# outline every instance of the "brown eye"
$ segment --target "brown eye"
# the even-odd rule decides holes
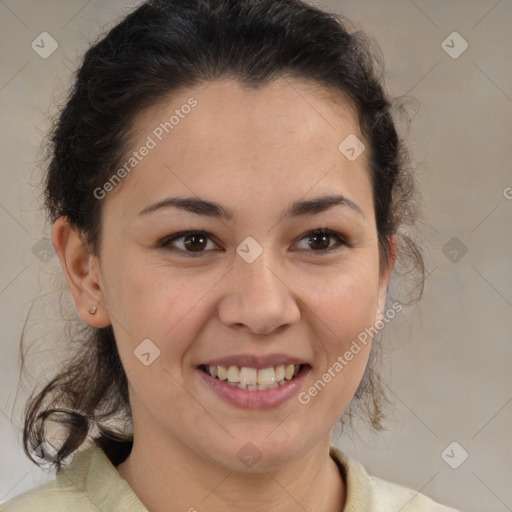
[[[210,240],[210,236],[206,233],[201,231],[188,231],[175,234],[163,240],[160,246],[181,252],[192,253],[196,253],[199,255],[204,252]],[[178,247],[176,250],[173,246],[179,241],[183,241],[182,245],[183,249]]]
[[[344,238],[337,232],[326,229],[319,229],[307,233],[301,240],[308,240],[308,248],[315,253],[328,253],[344,245],[348,245]],[[337,242],[337,247],[330,246],[333,239]]]
[[[185,247],[189,250],[194,250],[192,251],[200,250],[205,248],[207,243],[207,237],[201,234],[193,234],[183,237]]]

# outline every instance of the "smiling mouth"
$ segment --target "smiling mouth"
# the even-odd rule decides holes
[[[296,378],[302,370],[308,366],[307,364],[295,365],[291,364],[289,365],[281,365],[260,369],[248,367],[209,365],[200,365],[198,368],[208,375],[233,387],[248,390],[264,390],[276,388]]]

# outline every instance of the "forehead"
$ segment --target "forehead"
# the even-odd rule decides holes
[[[259,143],[272,145],[277,142],[281,145],[286,144],[286,137],[290,137],[290,143],[304,142],[309,148],[322,141],[321,146],[326,147],[330,141],[325,140],[326,132],[333,136],[332,143],[345,132],[355,133],[360,131],[354,108],[344,97],[313,82],[288,78],[281,78],[266,85],[255,88],[244,85],[233,79],[225,79],[207,83],[197,87],[176,93],[160,102],[139,117],[140,127],[145,133],[160,119],[166,120],[175,109],[179,110],[193,96],[198,105],[185,117],[191,120],[187,123],[182,123],[181,129],[172,130],[177,140],[193,145],[208,146],[217,146],[230,140],[247,148],[255,146],[246,138],[249,134],[256,137]],[[186,130],[191,123],[195,124],[193,130]],[[207,133],[208,139],[203,138]]]
[[[324,192],[341,185],[344,193],[358,195],[357,189],[370,187],[366,151],[356,161],[350,161],[340,151],[339,146],[349,135],[363,139],[354,109],[342,96],[313,83],[295,79],[282,78],[267,85],[254,89],[231,79],[225,79],[203,84],[173,94],[139,115],[134,125],[131,151],[136,151],[150,140],[152,148],[137,164],[124,180],[116,194],[130,195],[132,204],[137,203],[141,210],[148,201],[161,199],[165,193],[193,195],[215,199],[212,195],[225,197],[227,190],[233,203],[258,196],[259,200],[280,201],[284,192],[298,198],[315,188]]]

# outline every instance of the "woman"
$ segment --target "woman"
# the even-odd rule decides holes
[[[375,366],[378,330],[402,307],[386,300],[395,262],[412,255],[422,275],[421,252],[401,231],[414,220],[413,184],[405,150],[395,129],[388,101],[363,36],[349,33],[341,20],[297,0],[154,0],[141,5],[87,51],[68,101],[54,128],[45,191],[46,205],[53,224],[53,242],[81,318],[89,327],[80,349],[61,372],[27,406],[23,445],[30,459],[35,453],[58,468],[57,479],[11,500],[1,510],[145,511],[300,510],[329,512],[454,511],[411,489],[369,476],[361,464],[330,444],[332,430],[340,417],[349,417],[354,406],[365,406],[373,426],[380,429],[384,399]],[[47,433],[53,423],[66,426],[66,437],[57,444]]]

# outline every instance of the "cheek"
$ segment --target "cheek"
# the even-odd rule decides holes
[[[118,259],[110,277],[110,299],[113,310],[112,321],[121,357],[125,366],[139,368],[140,363],[133,355],[143,340],[149,339],[158,348],[153,348],[151,344],[146,343],[158,356],[157,365],[165,367],[181,384],[182,378],[182,367],[188,363],[187,356],[191,347],[215,312],[215,302],[211,297],[226,271],[221,269],[180,268],[134,260],[130,262],[127,257]],[[160,376],[164,380],[170,376],[165,374]]]
[[[218,271],[206,271],[196,268],[174,267],[168,264],[141,257],[119,254],[110,261],[108,271],[109,306],[116,314],[115,320],[124,324],[133,335],[161,338],[168,332],[183,318],[191,312],[198,303],[214,286],[220,275]]]
[[[304,301],[329,333],[328,339],[337,345],[357,335],[360,331],[373,324],[375,307],[377,299],[379,277],[378,270],[378,259],[371,255],[359,253],[344,264],[332,269],[328,274],[315,276],[310,273],[298,274],[294,282],[303,297]]]
[[[369,258],[366,262],[361,258],[351,267],[333,274],[327,286],[316,285],[310,292],[308,304],[311,309],[311,317],[316,326],[316,335],[320,341],[316,346],[316,359],[320,364],[316,371],[315,378],[324,381],[317,387],[322,392],[311,391],[317,406],[324,407],[328,404],[333,407],[329,413],[329,407],[325,407],[326,414],[340,414],[349,402],[358,386],[366,367],[371,347],[371,342],[374,332],[374,326],[379,274],[376,265],[377,260]],[[324,393],[323,383],[327,389]]]
[[[316,346],[315,359],[320,362],[308,380],[303,391],[299,396],[299,402],[307,412],[301,429],[314,429],[317,422],[327,425],[332,425],[340,418],[352,399],[360,383],[367,365],[371,347],[376,296],[368,288],[368,282],[365,278],[357,279],[353,276],[347,277],[341,276],[335,283],[339,286],[337,291],[322,295],[318,301],[312,305],[316,328],[315,333],[320,341]]]
[[[114,308],[112,322],[121,360],[129,381],[132,407],[142,409],[149,408],[153,416],[164,424],[179,423],[178,418],[188,416],[199,422],[204,420],[204,410],[200,407],[191,407],[185,380],[187,376],[183,371],[187,354],[193,340],[197,338],[206,321],[204,304],[207,300],[204,293],[213,288],[219,277],[193,275],[193,270],[170,270],[168,266],[156,266],[151,263],[134,260],[125,257],[115,260],[116,264],[111,266],[110,283],[110,299]],[[161,408],[162,404],[173,404],[172,408]]]

